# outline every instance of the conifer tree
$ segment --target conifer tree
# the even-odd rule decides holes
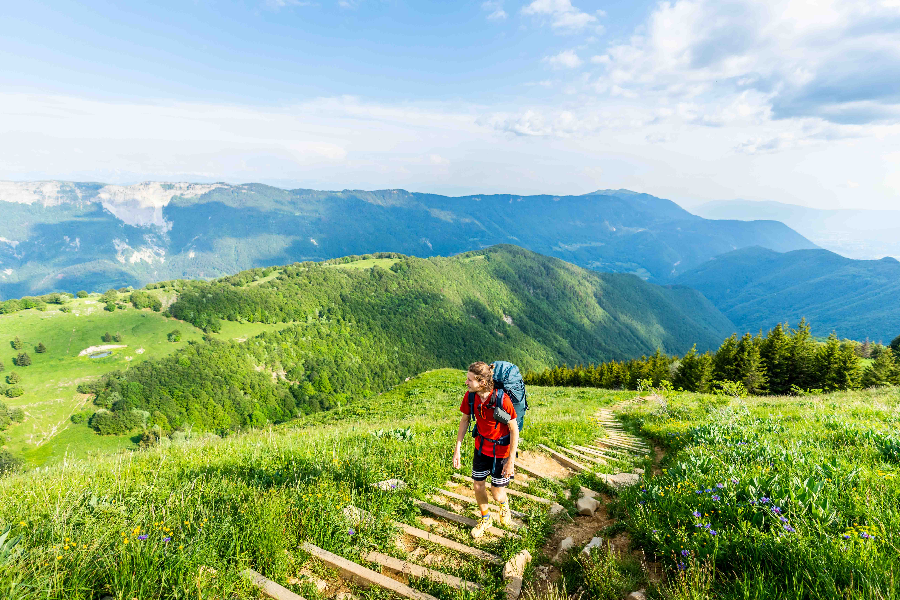
[[[826,391],[847,390],[857,386],[859,379],[859,358],[854,351],[851,344],[841,344],[835,333],[832,333],[824,346],[820,348],[816,356],[816,368],[819,386]]]
[[[779,323],[776,327],[769,331],[760,348],[760,353],[767,375],[769,391],[774,394],[789,394],[791,389],[792,360],[791,353],[791,340],[785,333],[785,328]]]
[[[20,350],[22,349],[24,345],[23,343],[17,335],[13,340],[12,345],[15,350]]]
[[[38,353],[45,353],[47,350],[46,346],[41,342],[38,342],[40,343],[36,346],[35,351]]]
[[[767,389],[767,379],[765,367],[760,354],[761,340],[759,336],[755,337],[747,333],[742,338],[735,349],[735,365],[738,377],[737,381],[741,381],[748,393],[755,395],[765,393]]]
[[[14,385],[20,382],[21,378],[17,372],[13,371],[6,378],[8,384]]]
[[[900,385],[900,367],[895,360],[893,353],[889,351],[883,351],[878,354],[869,368],[863,373],[861,384],[864,388],[888,385]]]
[[[890,342],[889,346],[894,353],[896,358],[900,361],[900,335],[899,335]]]
[[[673,385],[686,391],[697,392],[705,392],[709,391],[709,386],[712,370],[712,356],[708,353],[698,354],[695,344],[690,351],[681,359],[678,369],[673,377]]]
[[[24,352],[17,355],[15,362],[17,366],[30,366],[32,363],[30,356]]]
[[[804,317],[799,323],[796,329],[792,330],[791,341],[791,371],[790,384],[804,390],[822,387],[818,380],[817,361],[817,349],[816,344],[811,335],[809,326]]]
[[[737,338],[736,334],[732,334],[732,336],[725,340],[715,354],[713,360],[713,379],[719,381],[738,381],[738,376],[735,361],[735,355],[737,347]]]

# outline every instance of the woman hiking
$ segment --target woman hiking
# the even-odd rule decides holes
[[[506,487],[514,476],[515,460],[519,436],[515,409],[509,395],[502,390],[495,390],[493,383],[493,366],[482,362],[475,362],[469,366],[466,381],[467,390],[459,410],[463,413],[459,426],[456,444],[453,456],[453,468],[461,469],[461,446],[473,413],[475,417],[475,427],[472,434],[475,439],[475,447],[472,465],[472,475],[476,500],[479,506],[481,518],[471,532],[474,538],[481,538],[492,524],[485,479],[491,477],[491,494],[500,507],[499,519],[504,526],[511,526],[512,520]]]

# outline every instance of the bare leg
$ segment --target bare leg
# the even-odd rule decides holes
[[[499,505],[507,501],[507,494],[505,486],[501,486],[497,487],[493,486],[491,488],[491,492],[494,499]]]
[[[485,481],[475,481],[473,486],[475,497],[480,509],[481,514],[486,514],[488,510],[489,501],[486,489]]]

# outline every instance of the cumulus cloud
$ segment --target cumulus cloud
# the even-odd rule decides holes
[[[571,0],[534,0],[529,4],[522,8],[522,14],[548,19],[552,28],[561,32],[577,32],[591,26],[596,30],[602,30],[602,26],[599,25],[597,16],[585,12],[572,5]]]
[[[573,69],[581,66],[583,62],[574,50],[566,50],[552,56],[546,57],[542,60],[555,68],[560,68]]]

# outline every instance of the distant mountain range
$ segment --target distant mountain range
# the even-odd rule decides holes
[[[854,209],[826,210],[768,201],[729,200],[709,202],[693,209],[694,214],[710,219],[752,220],[767,219],[776,220],[784,223],[821,247],[831,250],[849,258],[864,259],[876,259],[888,256],[900,258],[900,210],[858,210]]]
[[[900,262],[893,258],[877,260],[853,260],[826,250],[803,250],[781,253],[758,247],[738,250],[720,256],[676,278],[676,282],[700,291],[742,331],[766,330],[781,322],[790,322],[793,326],[803,317],[810,321],[813,334],[824,336],[834,331],[838,336],[861,340],[866,338],[887,343],[900,333]]]
[[[624,190],[607,190],[579,196],[480,195],[452,197],[395,190],[365,191],[286,190],[259,184],[232,185],[224,184],[148,183],[128,186],[50,181],[46,182],[0,182],[0,298],[83,289],[91,291],[177,278],[213,278],[256,267],[384,251],[420,256],[450,255],[508,242],[594,270],[632,273],[662,284],[720,254],[747,246],[761,246],[781,252],[817,246],[782,223],[708,220],[689,213],[671,201]]]

